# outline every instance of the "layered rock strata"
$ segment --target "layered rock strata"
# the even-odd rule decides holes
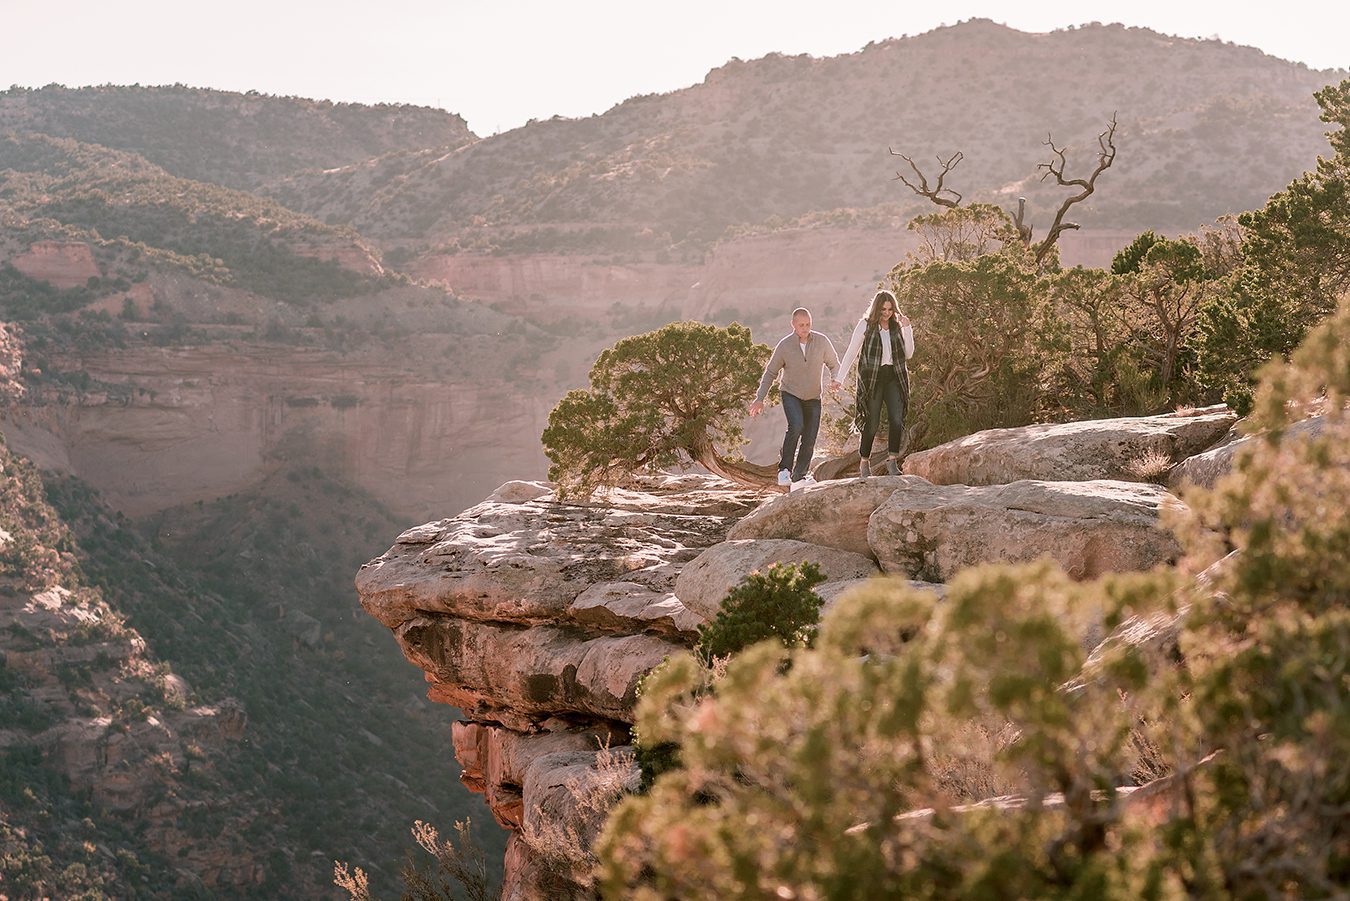
[[[626,749],[639,679],[666,656],[693,646],[700,624],[715,618],[726,593],[747,575],[777,562],[815,561],[828,577],[820,592],[827,601],[881,573],[909,577],[913,585],[943,594],[944,582],[966,565],[1049,556],[1076,578],[1167,564],[1179,554],[1176,542],[1159,521],[1163,507],[1181,502],[1157,485],[1109,479],[1076,480],[1110,443],[1126,447],[1141,434],[1160,435],[1175,457],[1202,450],[1229,429],[1232,417],[1225,410],[1177,421],[1097,425],[1098,441],[1065,441],[1055,455],[1072,477],[1061,481],[1019,478],[1002,485],[941,485],[913,475],[827,481],[785,494],[749,492],[708,476],[658,477],[582,504],[561,502],[546,483],[510,482],[459,516],[411,528],[356,576],[364,608],[392,631],[407,659],[424,671],[430,698],[461,708],[465,719],[455,726],[455,750],[467,785],[485,794],[499,823],[512,830],[506,861],[508,899],[586,895],[584,857],[604,818],[596,797],[614,797],[636,778]],[[1005,434],[969,444],[961,471],[973,472],[978,447],[1015,440]],[[1044,444],[1043,433],[1023,436],[1022,454]]]
[[[675,597],[675,580],[685,565],[722,540],[730,526],[763,498],[706,475],[651,479],[631,490],[616,489],[597,501],[580,504],[559,501],[547,486],[525,482],[506,483],[488,499],[456,517],[409,529],[390,550],[357,573],[363,607],[392,630],[405,656],[426,673],[429,698],[459,707],[467,720],[455,726],[455,749],[467,786],[484,792],[499,823],[513,832],[507,851],[505,898],[563,897],[575,889],[568,855],[593,841],[601,819],[578,800],[614,781],[632,780],[625,747],[639,678],[668,655],[689,648],[703,619]]]
[[[47,240],[33,243],[26,252],[18,254],[9,262],[22,274],[62,290],[85,286],[91,278],[101,277],[102,272],[87,242]]]

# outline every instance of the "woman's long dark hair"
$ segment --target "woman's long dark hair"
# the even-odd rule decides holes
[[[899,308],[893,293],[887,290],[882,290],[877,292],[872,301],[867,316],[867,324],[868,328],[878,327],[880,320],[880,312],[882,304],[887,300],[891,302],[893,309],[890,325],[891,330],[898,328]]]

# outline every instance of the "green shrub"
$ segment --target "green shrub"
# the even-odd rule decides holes
[[[634,748],[634,760],[640,771],[640,790],[646,793],[659,775],[680,767],[679,743],[675,741],[654,739],[645,735],[640,724],[635,724],[631,732],[631,738]],[[636,690],[636,695],[639,700],[646,694],[646,688],[664,669],[668,665],[670,658],[666,658],[662,663],[639,679]]]
[[[773,563],[765,573],[752,572],[726,596],[715,619],[699,627],[700,636],[696,652],[705,665],[710,665],[717,658],[730,656],[760,641],[775,637],[787,648],[810,646],[814,638],[822,600],[812,589],[827,579],[817,564],[809,561],[799,564]]]
[[[819,566],[810,561],[799,564],[774,563],[766,573],[753,572],[728,593],[714,622],[701,626],[694,659],[683,658],[677,663],[668,658],[638,681],[637,694],[640,699],[647,695],[649,686],[661,686],[670,682],[673,674],[690,673],[693,681],[675,697],[667,697],[652,708],[666,710],[677,704],[686,705],[715,690],[714,673],[727,659],[758,642],[774,639],[785,648],[809,647],[814,639],[822,600],[812,589],[826,579]],[[634,724],[632,736],[643,791],[647,791],[661,774],[680,767],[680,739],[669,731],[670,722],[657,722],[650,718],[641,718]]]

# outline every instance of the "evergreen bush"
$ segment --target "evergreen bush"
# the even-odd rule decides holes
[[[710,666],[715,659],[732,655],[757,642],[772,638],[778,639],[785,648],[809,647],[814,640],[822,599],[812,589],[827,579],[817,563],[808,561],[800,564],[773,563],[765,573],[753,572],[727,594],[715,619],[699,627],[700,636],[696,653],[704,664]]]

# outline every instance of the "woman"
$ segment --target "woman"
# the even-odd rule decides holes
[[[856,357],[858,364],[855,405],[855,422],[861,433],[859,475],[866,479],[871,473],[869,457],[880,420],[881,405],[885,404],[888,420],[888,445],[887,474],[899,474],[899,453],[903,436],[903,423],[909,400],[909,384],[906,360],[912,356],[914,349],[912,328],[909,318],[898,311],[895,297],[890,291],[882,290],[872,300],[866,317],[858,321],[840,365],[839,374],[843,377]]]

